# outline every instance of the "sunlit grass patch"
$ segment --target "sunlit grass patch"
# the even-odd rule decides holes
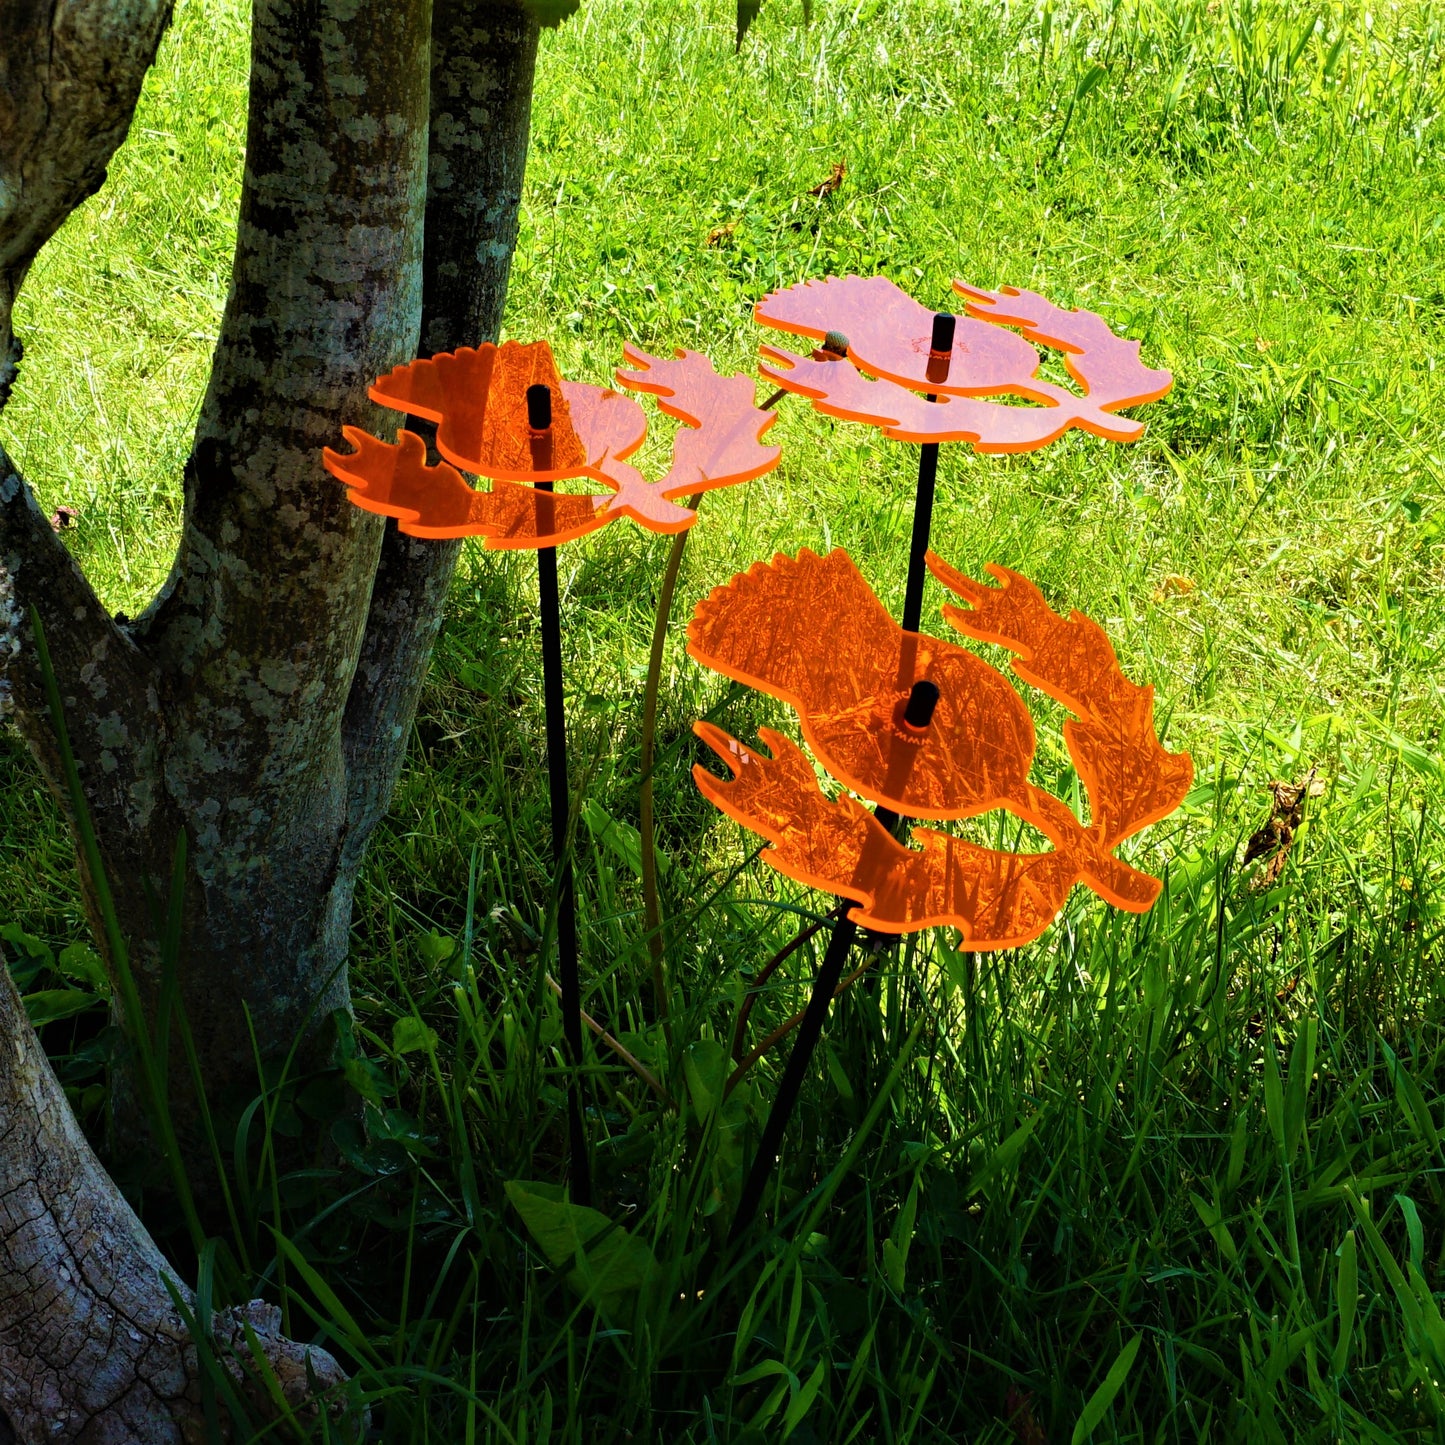
[[[394,806],[359,888],[354,955],[359,1045],[372,1064],[373,1137],[345,1137],[347,1204],[323,1220],[290,1203],[277,1218],[343,1297],[404,1392],[385,1406],[389,1438],[761,1440],[1021,1439],[1024,1410],[1049,1440],[1069,1440],[1087,1410],[1098,1439],[1414,1440],[1440,1430],[1442,943],[1445,512],[1441,177],[1445,26],[1429,6],[1166,0],[1032,5],[818,0],[807,31],[792,0],[770,0],[739,56],[729,6],[592,0],[544,42],[507,334],[551,337],[567,375],[605,382],[624,344],[706,349],[723,369],[754,364],[758,297],[808,276],[881,270],[931,305],[950,305],[949,280],[1027,286],[1102,313],[1177,379],[1134,448],[1075,434],[1038,456],[982,458],[945,446],[933,546],[965,572],[1002,561],[1105,624],[1131,677],[1152,684],[1169,745],[1194,752],[1196,785],[1180,815],[1137,839],[1130,859],[1166,880],[1154,914],[1125,919],[1080,889],[1044,939],[1011,955],[969,957],[943,936],[916,939],[840,1000],[778,1178],[784,1219],[728,1282],[699,1282],[780,1067],[774,1050],[748,1076],[737,1134],[707,1128],[697,1105],[721,1065],[748,977],[830,900],[797,889],[751,859],[756,845],[696,795],[691,721],[707,712],[743,739],[790,717],[689,662],[680,623],[713,585],[773,551],[846,546],[887,604],[901,604],[915,452],[783,402],[776,473],[707,498],[686,554],[660,712],[657,788],[675,1010],[672,1051],[652,1011],[638,882],[605,823],[635,821],[641,679],[667,540],[616,526],[561,553],[574,784],[595,810],[576,832],[588,1008],[679,1102],[670,1110],[604,1045],[597,1049],[590,1118],[604,1209],[665,1268],[603,1320],[534,1244],[501,1184],[556,1179],[563,1158],[556,1016],[543,976],[550,879],[534,561],[528,554],[465,553]],[[67,536],[109,605],[136,613],[164,578],[179,523],[180,478],[224,298],[244,140],[244,8],[185,0],[110,180],[38,262],[19,318],[29,351],[4,434],[44,499],[81,512]],[[82,934],[67,844],[17,740],[0,738],[0,890],[8,919],[54,944]],[[1277,862],[1243,859],[1282,782],[1322,784]],[[800,1006],[817,952],[810,946],[772,977],[749,1024],[754,1042]],[[1035,695],[1039,783],[1072,795],[1056,709]]]

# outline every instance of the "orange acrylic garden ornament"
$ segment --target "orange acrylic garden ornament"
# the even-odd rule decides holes
[[[703,354],[683,350],[671,361],[623,349],[635,369],[615,373],[622,385],[658,396],[661,411],[681,421],[668,474],[652,483],[627,461],[646,439],[647,417],[636,401],[614,389],[563,380],[547,343],[508,341],[417,359],[378,379],[368,393],[378,404],[434,424],[438,463],[428,463],[426,441],[408,429],[389,444],[354,426],[342,430],[353,452],[323,451],[323,466],[347,487],[356,506],[396,520],[401,533],[427,539],[479,537],[487,548],[537,550],[549,784],[555,869],[557,947],[564,1035],[574,1074],[568,1089],[572,1193],[577,1203],[590,1202],[590,1169],[576,1071],[582,1062],[582,1013],[573,881],[566,843],[570,820],[556,547],[625,516],[658,533],[685,533],[697,514],[675,500],[759,477],[777,465],[779,450],[760,441],[775,416],[755,403],[755,382],[747,376],[721,377]],[[588,478],[610,489],[601,495],[556,494],[555,481]],[[473,490],[462,472],[492,479],[491,490]]]
[[[1153,728],[1152,690],[1127,680],[1102,629],[1078,612],[1062,618],[1026,578],[1000,567],[988,568],[1001,585],[981,585],[930,554],[931,573],[968,605],[945,607],[944,618],[965,637],[1000,644],[1015,653],[1014,672],[1068,708],[1064,742],[1089,799],[1090,823],[1082,824],[1067,805],[1029,782],[1036,740],[1028,709],[1007,678],[950,640],[904,632],[888,614],[841,548],[822,558],[808,551],[742,573],[698,605],[689,631],[688,652],[707,666],[788,703],[797,711],[804,738],[826,770],[865,800],[901,815],[955,821],[1002,808],[1038,829],[1054,847],[1027,855],[995,850],[931,829],[914,830],[919,849],[909,848],[853,798],[828,799],[805,752],[783,735],[766,729],[760,735],[771,756],[754,751],[709,722],[694,729],[731,769],[728,782],[699,765],[693,772],[701,792],[726,814],[769,841],[763,861],[798,881],[856,902],[850,921],[873,932],[898,934],[952,924],[972,951],[1011,948],[1033,940],[1055,919],[1073,885],[1081,880],[1115,906],[1141,913],[1155,902],[1160,884],[1114,856],[1120,843],[1177,808],[1193,777],[1190,757],[1164,751]],[[926,717],[910,723],[909,703],[926,696]]]
[[[647,437],[646,413],[621,391],[561,379],[547,342],[507,342],[412,361],[378,380],[369,391],[374,402],[436,424],[435,448],[444,460],[429,466],[422,437],[403,430],[395,443],[382,442],[355,426],[342,429],[355,453],[323,452],[324,467],[351,489],[352,500],[364,509],[397,518],[401,532],[423,538],[479,537],[489,549],[550,547],[572,540],[625,516],[656,532],[677,533],[692,526],[697,514],[674,499],[754,479],[776,466],[780,450],[760,441],[776,416],[757,407],[752,378],[719,375],[702,353],[684,351],[674,360],[661,360],[628,346],[623,353],[635,369],[615,373],[622,386],[657,395],[661,411],[685,423],[675,438],[672,467],[658,482],[649,482],[628,461]],[[536,485],[571,478],[589,478],[611,489],[605,494],[569,495],[539,491]],[[527,392],[546,385],[551,399],[551,424],[545,431],[528,425]],[[462,472],[494,479],[490,491],[476,491],[463,479]]]
[[[822,792],[807,754],[777,731],[762,731],[767,757],[707,722],[694,730],[729,766],[730,780],[697,766],[697,786],[717,807],[769,842],[763,859],[796,881],[827,890],[843,900],[735,1216],[734,1238],[748,1226],[759,1205],[811,1055],[860,927],[881,936],[952,924],[971,950],[1014,948],[1041,935],[1080,880],[1118,907],[1144,912],[1158,896],[1159,882],[1116,857],[1117,845],[1179,806],[1193,774],[1189,757],[1164,751],[1154,731],[1151,690],[1126,679],[1102,630],[1077,612],[1064,619],[1017,573],[991,565],[998,587],[972,581],[928,551],[940,444],[958,441],[984,453],[1035,451],[1077,428],[1111,441],[1136,441],[1144,427],[1118,412],[1165,395],[1173,378],[1141,364],[1139,343],[1119,337],[1094,313],[1064,310],[1029,290],[983,291],[955,281],[968,315],[932,313],[886,278],[852,276],[805,282],[767,296],[755,309],[759,322],[825,343],[808,358],[768,344],[762,374],[830,416],[876,426],[892,439],[921,444],[902,625],[892,620],[843,551],[778,558],[735,577],[697,607],[689,633],[689,652],[707,666],[792,705],[815,757],[833,776],[876,808]],[[1090,800],[1090,822],[1028,781],[1036,742],[1028,710],[1008,680],[966,649],[920,631],[924,585],[928,570],[969,606],[945,608],[948,623],[967,637],[1001,644],[1014,653],[1013,671],[1066,706],[1065,743]],[[917,829],[917,849],[894,836],[904,818],[959,820],[1002,808],[1042,832],[1051,849],[1013,855],[932,829]],[[1077,392],[1040,378],[1036,341],[1059,348]]]
[[[929,443],[964,440],[981,452],[1019,452],[1037,449],[1076,427],[1113,441],[1133,441],[1143,434],[1143,424],[1115,413],[1163,397],[1173,384],[1170,373],[1142,366],[1139,343],[1116,336],[1095,313],[1061,309],[1036,293],[1005,287],[993,293],[954,282],[965,299],[966,318],[932,313],[884,277],[847,277],[804,283],[766,297],[755,309],[759,322],[812,338],[839,331],[849,339],[847,362],[807,359],[775,346],[763,346],[763,354],[775,363],[760,370],[781,387],[809,398],[821,413],[877,426],[896,440]],[[1079,394],[1039,378],[1040,357],[1032,341],[1061,349],[1066,370],[1083,389]],[[1038,406],[1009,405],[979,399],[1008,393]],[[936,323],[941,316],[951,321],[943,347]]]

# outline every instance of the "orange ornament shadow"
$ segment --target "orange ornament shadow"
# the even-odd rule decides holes
[[[750,480],[775,468],[780,452],[759,440],[776,416],[756,406],[755,383],[746,376],[719,376],[702,353],[684,352],[669,362],[627,347],[625,354],[638,370],[617,372],[621,384],[665,397],[659,408],[684,423],[674,440],[672,468],[660,482],[650,482],[628,461],[647,437],[647,415],[636,401],[617,390],[561,379],[547,342],[504,342],[414,360],[378,379],[368,393],[377,403],[436,424],[435,447],[443,461],[428,465],[424,443],[418,435],[403,430],[395,443],[384,442],[353,426],[342,429],[354,452],[322,451],[325,470],[349,487],[352,500],[365,510],[397,518],[401,532],[422,538],[479,537],[489,549],[554,547],[627,515],[654,532],[677,533],[691,526],[697,514],[672,498]],[[527,390],[545,384],[552,397],[552,425],[542,432],[528,426]],[[574,478],[593,479],[611,490],[593,495],[555,494],[536,485]],[[474,491],[462,473],[493,479],[491,491]]]
[[[706,665],[791,704],[798,712],[804,736],[827,771],[871,801],[918,817],[963,818],[1001,807],[1040,830],[1053,846],[1050,852],[1014,855],[925,828],[914,829],[915,849],[900,844],[855,798],[827,798],[804,751],[773,730],[759,734],[771,756],[754,751],[711,723],[696,723],[694,731],[728,765],[730,779],[695,766],[698,788],[722,811],[769,842],[764,861],[795,880],[854,900],[856,923],[878,932],[901,933],[941,924],[957,926],[971,949],[1011,948],[1040,935],[1080,881],[1120,908],[1143,912],[1157,899],[1160,882],[1112,856],[1119,843],[1176,809],[1193,779],[1190,757],[1164,751],[1153,728],[1152,691],[1127,680],[1102,629],[1077,612],[1065,620],[1017,573],[990,566],[997,588],[971,580],[930,553],[930,570],[969,606],[948,606],[944,616],[963,635],[1001,644],[1016,653],[1013,671],[1070,709],[1064,740],[1089,797],[1091,819],[1086,826],[1063,802],[1028,783],[1035,733],[1024,702],[1005,678],[956,644],[901,632],[840,549],[823,558],[809,552],[756,566],[715,591],[698,608],[689,631],[689,651]],[[902,702],[920,678],[936,684],[940,700],[922,739],[900,719]]]

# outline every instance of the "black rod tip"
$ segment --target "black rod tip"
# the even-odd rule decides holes
[[[954,343],[957,317],[950,313],[936,313],[933,318],[931,344],[931,350],[936,353],[951,353]]]
[[[925,679],[914,682],[904,712],[904,722],[911,728],[922,730],[929,726],[940,696],[939,688],[931,681]]]
[[[535,431],[544,431],[550,428],[552,421],[552,397],[550,387],[543,382],[528,387],[526,394],[527,415],[529,427]]]
[[[843,333],[836,330],[829,330],[823,340],[821,349],[842,358],[846,358],[849,348],[849,338]]]

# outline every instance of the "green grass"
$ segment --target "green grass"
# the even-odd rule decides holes
[[[657,353],[684,344],[740,369],[756,356],[755,299],[806,276],[881,270],[940,307],[952,278],[1027,286],[1103,313],[1177,379],[1135,448],[1076,435],[1032,458],[983,458],[945,447],[933,545],[966,572],[1000,560],[1106,624],[1130,675],[1155,685],[1170,744],[1194,752],[1197,784],[1182,814],[1141,838],[1133,860],[1167,877],[1165,898],[1144,920],[1113,915],[1082,889],[1037,946],[977,960],[923,937],[837,1008],[782,1166],[781,1224],[719,1273],[718,1236],[780,1067],[769,1059],[719,1114],[707,1106],[744,980],[823,901],[749,861],[750,842],[692,789],[690,721],[708,710],[741,738],[782,715],[701,672],[674,642],[665,674],[658,784],[680,1052],[670,1055],[651,1017],[637,881],[587,829],[578,842],[587,1005],[684,1103],[671,1113],[604,1051],[592,1085],[601,1207],[623,1227],[597,1246],[615,1268],[600,1314],[531,1239],[502,1182],[558,1178],[564,1137],[557,1020],[538,966],[549,875],[533,564],[527,556],[466,553],[401,786],[357,899],[358,1056],[342,1055],[372,1098],[372,1138],[348,1137],[342,1177],[247,1197],[247,1256],[264,1272],[277,1224],[336,1296],[272,1265],[299,1332],[309,1305],[368,1388],[398,1390],[376,1409],[388,1439],[931,1440],[1009,1441],[1008,1392],[1021,1392],[1048,1441],[1361,1440],[1445,1438],[1445,1158],[1441,685],[1445,629],[1442,141],[1445,26],[1428,5],[1287,7],[1228,0],[1027,6],[818,0],[811,30],[773,0],[735,58],[728,7],[593,0],[544,43],[509,334],[550,336],[568,375],[605,380],[627,340]],[[107,185],[36,264],[20,317],[29,352],[5,434],[47,503],[81,508],[71,542],[110,605],[136,611],[164,576],[178,523],[178,479],[225,291],[243,125],[244,18],[239,7],[188,0]],[[911,519],[912,451],[785,403],[775,432],[785,458],[772,477],[709,498],[685,558],[677,617],[731,572],[775,551],[843,544],[896,610]],[[641,677],[666,542],[620,524],[562,553],[575,782],[616,820],[635,818]],[[0,736],[0,890],[9,920],[53,947],[84,936],[67,843],[16,738]],[[1267,783],[1316,767],[1325,783],[1276,887],[1253,888],[1239,846],[1268,814]],[[1041,783],[1069,787],[1056,710],[1036,699]],[[799,1004],[809,971],[794,967],[754,1010],[754,1039]],[[315,1094],[285,1104],[276,1128],[327,1115]],[[839,160],[848,171],[834,196],[808,194]]]

